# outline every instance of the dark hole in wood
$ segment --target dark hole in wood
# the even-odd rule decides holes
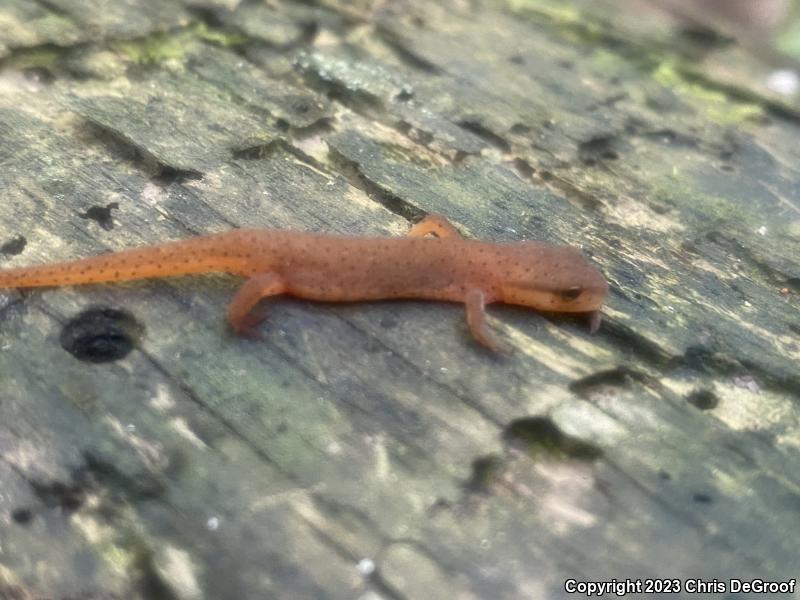
[[[11,514],[13,521],[21,525],[26,525],[30,523],[33,518],[33,514],[31,510],[27,508],[18,508],[13,510]]]
[[[505,442],[514,447],[525,450],[529,454],[548,454],[568,458],[593,461],[600,458],[603,454],[602,449],[594,444],[566,434],[548,417],[537,417],[520,418],[511,422],[505,429],[503,433],[503,438]]]
[[[126,356],[136,347],[144,329],[130,313],[112,308],[94,308],[81,313],[69,321],[61,332],[60,341],[62,347],[80,361],[95,363],[113,362]]]
[[[0,253],[7,255],[19,255],[24,249],[27,243],[26,237],[19,235],[4,243],[0,247]]]
[[[691,392],[687,398],[690,403],[701,410],[709,410],[717,407],[719,401],[715,394],[709,390],[703,389],[699,389]]]
[[[61,481],[42,482],[32,481],[31,485],[35,494],[42,502],[45,506],[52,507],[57,507],[67,512],[72,512],[81,507],[85,499],[85,490],[79,485],[72,483],[65,483]]]
[[[111,230],[113,227],[113,221],[112,210],[120,208],[118,202],[111,202],[104,207],[102,206],[93,206],[83,213],[79,214],[81,218],[96,221],[104,230]]]

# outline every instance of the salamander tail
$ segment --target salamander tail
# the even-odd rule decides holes
[[[237,238],[239,230],[220,234],[101,255],[79,260],[50,264],[0,270],[0,289],[71,285],[144,279],[207,272],[221,272],[240,274],[246,272],[246,257],[242,255],[242,247]]]

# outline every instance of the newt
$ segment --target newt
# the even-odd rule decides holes
[[[227,319],[235,333],[247,335],[263,319],[253,310],[263,297],[287,295],[314,300],[340,302],[409,298],[460,302],[466,305],[467,323],[476,341],[494,351],[503,349],[487,327],[485,305],[500,302],[552,313],[587,313],[594,332],[600,325],[600,309],[608,294],[608,285],[602,274],[588,263],[578,248],[531,241],[492,243],[464,238],[452,224],[441,215],[431,214],[412,227],[406,237],[354,237],[280,230],[241,229],[66,262],[0,270],[0,289],[71,285],[134,280],[210,272],[222,272],[247,278],[228,306]]]

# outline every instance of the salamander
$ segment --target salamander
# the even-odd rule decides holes
[[[477,342],[493,350],[503,349],[487,325],[485,307],[491,303],[500,302],[552,313],[589,313],[592,332],[600,326],[600,310],[609,292],[606,280],[575,247],[532,241],[493,243],[463,238],[454,226],[441,215],[431,214],[412,227],[406,237],[369,237],[332,235],[283,230],[243,229],[59,263],[0,270],[0,288],[26,288],[134,280],[208,272],[223,272],[247,278],[229,305],[227,317],[232,329],[241,335],[252,331],[262,318],[253,310],[261,299],[271,296],[288,295],[313,300],[339,302],[411,298],[465,303],[468,326]]]

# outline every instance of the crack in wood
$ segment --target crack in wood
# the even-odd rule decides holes
[[[333,147],[329,147],[328,155],[332,166],[354,187],[364,192],[370,199],[386,208],[391,212],[412,222],[420,219],[426,214],[410,202],[393,193],[368,177],[363,171],[359,163],[349,158]]]

